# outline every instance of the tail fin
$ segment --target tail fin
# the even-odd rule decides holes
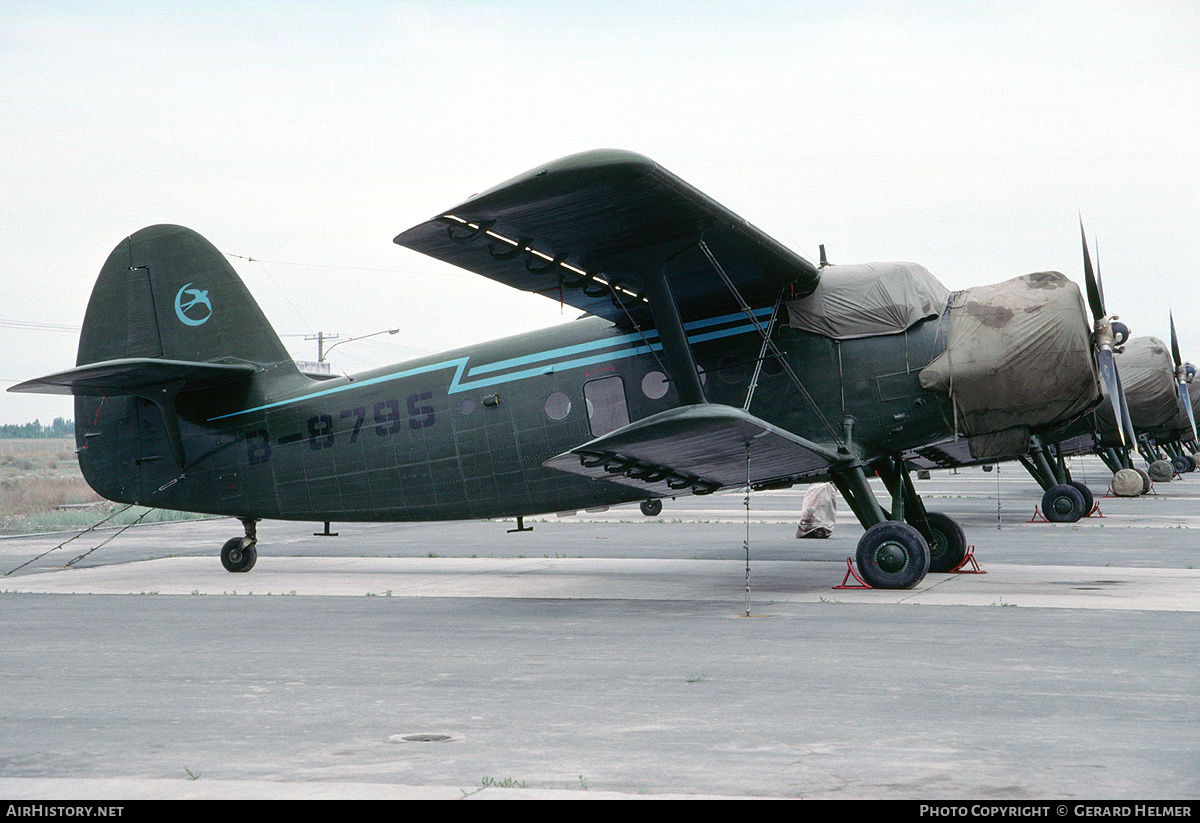
[[[157,449],[150,441],[167,446],[181,469],[187,464],[176,397],[203,391],[236,402],[230,388],[239,384],[243,395],[254,373],[270,371],[273,379],[302,379],[284,346],[233,268],[215,247],[193,231],[179,226],[160,225],[146,228],[123,240],[107,259],[96,282],[86,312],[75,368],[13,386],[10,391],[75,394],[77,437],[86,478],[98,492],[111,499],[124,499],[123,480],[100,488],[105,474],[119,474],[124,457],[85,456],[87,438],[96,435],[81,427],[103,428],[101,410],[112,397],[120,408],[103,410],[117,432],[138,414],[135,398],[155,404],[161,413],[161,436],[141,432],[142,451]],[[140,450],[132,459],[139,464],[147,460]],[[87,471],[108,458],[103,471]]]
[[[275,364],[291,360],[286,349],[224,255],[197,233],[179,226],[157,225],[140,230],[121,242],[110,254],[93,289],[80,339],[77,366],[126,358],[154,358],[189,362]]]

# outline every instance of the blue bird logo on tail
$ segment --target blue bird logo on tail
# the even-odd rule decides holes
[[[180,289],[175,298],[175,309],[177,316],[182,323],[191,326],[200,326],[210,318],[213,312],[213,308],[208,296],[208,291],[190,288],[193,284],[188,283]],[[185,294],[190,298],[185,303]],[[199,305],[201,309],[194,309]]]

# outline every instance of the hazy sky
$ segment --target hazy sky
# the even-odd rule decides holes
[[[496,0],[425,2],[7,2],[0,9],[0,250],[4,251],[0,387],[74,365],[78,331],[95,276],[114,245],[137,229],[162,221],[190,226],[225,251],[296,358],[315,359],[316,331],[351,337],[399,326],[401,333],[337,347],[329,360],[348,372],[572,319],[577,312],[436,263],[392,244],[394,235],[479,191],[546,161],[591,148],[623,148],[646,154],[810,260],[823,242],[833,263],[907,259],[925,265],[951,290],[1053,268],[1082,284],[1079,217],[1098,244],[1107,302],[1138,333],[1168,338],[1167,310],[1173,307],[1185,356],[1200,363],[1200,319],[1195,310],[1200,253],[1200,5],[1194,2],[665,2]],[[0,393],[0,424],[74,416],[69,398]]]

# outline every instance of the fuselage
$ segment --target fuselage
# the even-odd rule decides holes
[[[256,518],[353,521],[452,520],[568,511],[642,500],[648,495],[633,486],[572,475],[543,466],[544,461],[623,425],[680,405],[654,332],[631,331],[592,316],[567,324],[347,377],[316,381],[287,369],[269,369],[221,390],[180,394],[176,400],[187,463],[183,471],[173,464],[157,407],[133,397],[77,398],[81,466],[88,481],[103,497],[124,502]],[[865,461],[950,437],[952,412],[945,396],[919,387],[918,374],[945,346],[944,317],[921,321],[903,333],[840,341],[777,324],[771,336],[804,388],[798,388],[774,357],[763,357],[762,338],[748,318],[739,312],[686,324],[708,402],[744,407],[759,418],[832,449],[845,441],[849,420],[852,446]],[[764,326],[772,313],[768,306],[754,312]]]

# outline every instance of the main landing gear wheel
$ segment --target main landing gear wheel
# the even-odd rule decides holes
[[[1042,505],[1044,515],[1050,522],[1076,522],[1087,513],[1083,494],[1074,485],[1058,484],[1047,490],[1043,496]]]
[[[927,512],[927,519],[933,538],[928,544],[930,560],[928,571],[936,573],[948,572],[958,567],[966,557],[967,546],[963,530],[953,519],[941,513]]]
[[[1094,495],[1090,488],[1082,482],[1073,480],[1069,484],[1079,490],[1084,500],[1084,512],[1083,516],[1087,516],[1092,510],[1095,504]]]
[[[658,516],[662,512],[663,505],[661,499],[653,499],[640,502],[640,509],[643,515],[650,517]]]
[[[248,572],[255,565],[257,557],[256,547],[253,542],[247,543],[245,538],[234,538],[227,541],[223,546],[221,552],[221,561],[225,569],[230,572]]]
[[[1188,459],[1182,455],[1171,458],[1171,463],[1175,473],[1182,474],[1191,470]]]
[[[858,569],[864,580],[873,588],[888,589],[911,589],[925,577],[930,565],[930,552],[927,542],[917,529],[903,522],[886,521],[870,527],[859,541],[856,557]]]

